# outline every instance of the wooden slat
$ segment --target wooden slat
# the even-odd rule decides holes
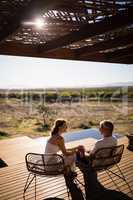
[[[75,51],[77,56],[79,56],[79,60],[81,55],[82,56],[83,53],[85,57],[86,54],[86,56],[90,54],[94,54],[96,52],[105,50],[110,49],[121,47],[132,43],[133,41],[133,33],[131,34],[130,34],[122,36],[117,37],[113,39],[108,40],[103,42],[99,42],[91,46],[84,47],[79,49]]]
[[[97,35],[99,35],[117,28],[117,29],[123,26],[126,26],[132,23],[133,18],[132,9],[131,7],[128,11],[124,11],[111,17],[106,19],[106,18],[101,21],[94,24],[86,24],[81,27],[78,31],[74,31],[71,33],[66,35],[52,40],[45,44],[39,45],[38,50],[38,51],[43,52],[56,49],[73,43],[73,42],[77,42],[87,38],[93,37]]]

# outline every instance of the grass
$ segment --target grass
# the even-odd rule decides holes
[[[56,118],[63,118],[67,120],[69,129],[68,131],[75,130],[84,129],[94,127],[98,127],[101,120],[105,119],[109,119],[113,121],[115,126],[115,132],[123,133],[124,134],[130,132],[133,128],[133,102],[129,102],[126,108],[126,114],[124,111],[122,102],[103,102],[89,101],[91,102],[72,103],[72,104],[68,103],[64,104],[62,103],[58,103],[46,104],[50,107],[51,112],[47,118],[47,125],[51,128]],[[20,135],[27,135],[31,137],[45,136],[49,135],[50,130],[43,127],[43,119],[42,114],[38,113],[37,106],[40,104],[36,102],[31,105],[26,105],[19,101],[10,99],[8,102],[0,101],[0,140],[8,137],[12,137]]]
[[[133,115],[129,115],[128,118],[129,120],[133,120]]]

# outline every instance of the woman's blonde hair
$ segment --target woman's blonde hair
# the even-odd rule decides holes
[[[57,119],[55,122],[53,127],[51,133],[52,136],[58,134],[59,130],[60,126],[61,128],[65,123],[66,125],[66,120],[62,119]]]

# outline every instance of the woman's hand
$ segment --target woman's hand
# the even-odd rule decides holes
[[[85,151],[85,147],[83,145],[79,145],[77,148],[78,150]]]

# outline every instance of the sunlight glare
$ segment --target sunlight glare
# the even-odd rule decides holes
[[[34,24],[35,24],[36,27],[40,29],[43,28],[44,24],[44,23],[43,19],[39,18],[37,19],[36,19]]]

